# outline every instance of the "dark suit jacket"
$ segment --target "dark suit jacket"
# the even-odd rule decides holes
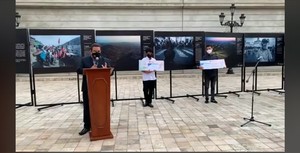
[[[82,74],[83,74],[83,71],[84,68],[90,68],[94,65],[93,58],[90,56],[85,56],[87,57],[83,57],[81,61],[80,67],[77,69],[77,73]],[[102,65],[105,65],[105,61],[107,63],[107,67],[111,67],[110,60],[104,57],[100,57],[98,63],[97,67],[100,68],[102,68]],[[87,84],[86,76],[84,75],[83,75],[82,82],[82,89],[80,89],[84,92],[87,92],[88,91]]]

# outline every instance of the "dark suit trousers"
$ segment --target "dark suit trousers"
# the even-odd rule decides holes
[[[155,86],[156,80],[151,80],[147,81],[143,81],[143,87],[144,97],[146,101],[146,104],[151,104],[152,102],[152,94],[153,96]]]
[[[83,116],[84,128],[90,129],[91,125],[90,120],[89,105],[88,91],[83,91],[83,108],[84,106],[83,111]]]
[[[209,95],[208,97],[209,93],[208,95],[209,84],[210,82],[211,88],[211,100],[213,100],[215,96],[215,88],[216,76],[205,76],[205,99],[208,100],[209,100]]]

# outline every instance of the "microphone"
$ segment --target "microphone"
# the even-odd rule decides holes
[[[259,56],[257,60],[258,61],[259,61],[264,58],[261,56]]]
[[[99,61],[99,57],[96,57],[95,59],[95,63],[94,64],[98,66]]]

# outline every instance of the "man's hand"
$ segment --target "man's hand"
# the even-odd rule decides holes
[[[90,68],[93,69],[97,68],[97,65],[95,64]]]
[[[102,68],[107,68],[107,64],[106,61],[104,65],[102,65]]]
[[[111,76],[115,73],[113,73],[114,69],[112,66],[110,69],[110,74]]]
[[[197,66],[198,69],[203,70],[203,67],[201,66]]]
[[[145,71],[141,71],[148,74],[154,71],[147,70]]]

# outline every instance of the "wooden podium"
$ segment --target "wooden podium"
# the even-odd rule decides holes
[[[84,76],[85,75],[86,75],[88,90],[89,104],[90,116],[91,126],[91,130],[89,133],[90,137],[90,141],[105,139],[113,138],[113,136],[110,130],[110,68],[98,68],[94,69],[86,68],[88,69],[83,69]]]

